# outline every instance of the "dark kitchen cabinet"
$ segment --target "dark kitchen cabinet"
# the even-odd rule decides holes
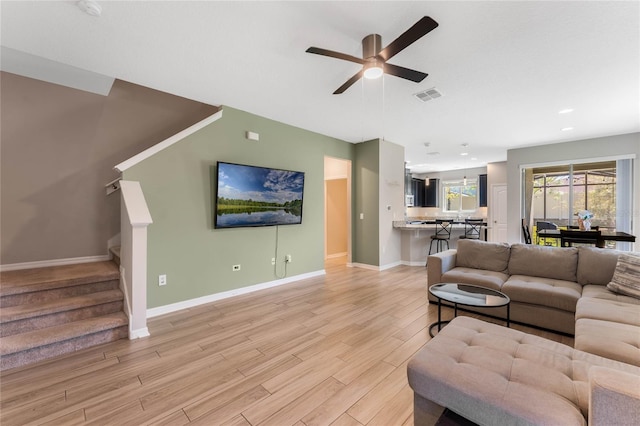
[[[422,207],[424,204],[424,199],[425,193],[424,189],[425,185],[425,181],[423,179],[413,178],[411,180],[412,187],[412,191],[414,198],[414,207]]]
[[[429,179],[429,185],[425,185],[425,200],[424,207],[439,207],[439,199],[440,201],[439,192],[439,179]]]
[[[478,191],[479,207],[487,207],[487,174],[480,174],[478,177]]]
[[[411,185],[414,198],[414,206],[419,207],[439,207],[439,198],[438,193],[439,183],[439,179],[429,179],[429,185],[426,185],[426,179],[411,178]]]

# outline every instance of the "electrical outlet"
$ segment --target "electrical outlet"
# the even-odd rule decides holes
[[[165,274],[161,274],[163,275],[159,275],[158,280],[158,284],[159,286],[163,286],[167,284],[167,275]]]
[[[237,265],[233,265],[232,268],[233,271],[240,271],[241,269],[241,265],[239,264],[235,264]]]
[[[286,254],[285,261],[285,262],[290,263],[292,262],[292,257],[289,253],[287,256]]]
[[[275,265],[276,263],[276,258],[271,258],[271,265]]]

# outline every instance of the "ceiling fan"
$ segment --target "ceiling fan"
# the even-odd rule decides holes
[[[420,83],[428,74],[391,64],[386,62],[391,58],[416,41],[437,27],[438,23],[426,15],[382,50],[381,47],[381,36],[377,34],[371,34],[362,39],[363,53],[363,59],[346,54],[316,47],[310,47],[305,52],[331,57],[361,64],[363,68],[336,90],[333,94],[341,94],[362,77],[369,78],[378,78],[384,73]]]

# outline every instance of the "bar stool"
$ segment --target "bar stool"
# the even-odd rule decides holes
[[[434,242],[436,242],[436,252],[444,251],[443,250],[445,242],[448,250],[449,248],[449,242],[451,234],[452,222],[447,220],[441,220],[437,219],[435,222],[436,229],[435,234],[431,236],[431,241],[429,250],[428,255],[431,255],[433,247]]]
[[[481,230],[484,220],[482,219],[476,219],[466,218],[465,221],[465,230],[463,235],[458,238],[463,239],[480,239],[481,235]]]

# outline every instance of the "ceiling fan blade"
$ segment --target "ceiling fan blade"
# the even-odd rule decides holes
[[[315,47],[311,47],[306,50],[306,52],[321,55],[335,58],[357,63],[360,64],[364,64],[364,60],[353,56],[325,49]]]
[[[340,94],[342,93],[351,86],[363,76],[364,70],[361,70],[348,80],[333,93],[334,94]]]
[[[414,70],[391,64],[385,62],[384,68],[384,72],[387,74],[392,75],[409,80],[416,82],[420,82],[429,75],[424,73]]]
[[[426,15],[410,28],[392,42],[379,53],[380,57],[387,61],[401,51],[437,27],[438,23]]]

